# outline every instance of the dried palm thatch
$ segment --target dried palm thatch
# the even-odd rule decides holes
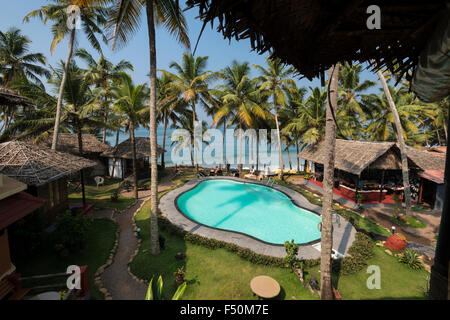
[[[391,170],[401,170],[400,150],[395,142],[379,142],[357,141],[336,139],[336,149],[335,168],[356,175],[360,175],[365,168]],[[430,154],[426,152],[409,147],[407,147],[407,156],[412,168],[423,170],[432,169],[443,170],[445,166],[445,160],[439,157]],[[322,164],[324,164],[326,147],[323,141],[319,143],[306,148],[298,154],[300,158]]]
[[[95,153],[99,154],[112,149],[110,146],[104,143],[97,139],[95,135],[91,134],[82,134],[82,145],[84,154],[91,153]],[[79,155],[79,150],[78,135],[69,133],[60,133],[58,136],[58,141],[57,150],[63,152],[67,152],[72,154]],[[49,137],[42,142],[38,142],[38,145],[44,145],[51,148],[52,141],[51,137]]]
[[[0,144],[0,173],[6,175],[22,182],[28,185],[38,186],[46,184],[50,182],[79,171],[82,169],[95,166],[96,162],[66,153],[55,151],[45,147],[33,145],[22,141],[11,141]]]
[[[113,148],[109,151],[106,151],[101,155],[106,157],[113,158],[132,159],[132,149],[131,140],[127,139]],[[136,158],[138,159],[151,156],[150,143],[150,138],[142,137],[135,137],[136,151]],[[158,145],[157,148],[157,157],[163,152],[167,152],[163,148]]]
[[[444,171],[445,167],[445,158],[440,156],[434,155],[426,151],[419,150],[411,147],[407,146],[407,152],[408,158],[412,160],[416,164],[423,170],[440,170]]]
[[[33,104],[26,98],[21,96],[14,91],[10,89],[0,86],[0,106],[33,106]]]
[[[227,39],[249,39],[253,49],[261,53],[272,50],[274,56],[281,58],[283,62],[293,65],[299,73],[310,79],[319,75],[337,62],[351,61],[370,62],[373,58],[378,68],[387,68],[401,75],[417,65],[419,56],[436,24],[445,10],[445,0],[383,0],[379,1],[359,0],[321,1],[315,0],[187,0],[188,8],[198,7],[200,19],[212,26],[215,19],[219,22],[217,30]],[[375,4],[381,8],[381,29],[367,29],[367,19],[371,16],[367,12],[368,7]]]

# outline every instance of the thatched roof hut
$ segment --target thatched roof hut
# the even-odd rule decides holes
[[[379,142],[357,141],[336,139],[335,168],[356,175],[360,175],[366,168],[390,170],[401,170],[400,150],[395,142]],[[407,147],[407,155],[411,166],[423,170],[431,169],[436,170],[444,170],[445,164],[445,159],[430,154],[426,152],[409,147]],[[323,164],[325,160],[326,147],[324,142],[309,146],[299,153],[298,157],[318,163]]]
[[[6,175],[22,182],[30,186],[40,186],[63,177],[79,171],[82,169],[95,166],[96,162],[66,153],[55,151],[45,147],[33,145],[22,141],[11,141],[0,144],[0,173]]]
[[[284,62],[293,66],[303,75],[310,79],[319,75],[337,62],[351,61],[368,62],[375,60],[378,68],[387,68],[401,75],[417,66],[421,54],[425,49],[430,38],[437,25],[446,18],[446,0],[384,0],[380,1],[356,0],[327,1],[307,0],[188,0],[186,2],[189,8],[198,7],[200,19],[212,25],[216,17],[218,21],[217,29],[227,39],[249,39],[253,49],[261,53],[270,51]],[[367,13],[368,7],[376,4],[381,10],[381,29],[368,29],[367,21],[372,13]],[[431,83],[442,89],[442,84]]]
[[[132,159],[132,149],[131,140],[127,139],[110,150],[102,153],[102,156],[110,158]],[[150,138],[144,137],[135,137],[136,149],[136,155],[137,159],[147,157],[151,157],[150,142]],[[163,152],[167,152],[162,147],[158,145],[157,148],[157,157]]]
[[[86,154],[90,153],[95,155],[95,153],[100,154],[113,148],[96,138],[96,136],[92,134],[82,134],[83,153]],[[78,156],[79,152],[78,135],[69,133],[60,133],[58,137],[57,151],[70,153]],[[50,137],[42,142],[38,142],[38,145],[44,145],[50,148],[52,143],[52,138]]]
[[[33,102],[32,104],[27,98],[21,96],[13,90],[0,86],[0,106],[33,106]]]

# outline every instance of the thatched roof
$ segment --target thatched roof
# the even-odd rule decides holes
[[[33,106],[33,104],[26,98],[21,96],[13,90],[0,86],[0,106]]]
[[[89,167],[95,166],[96,162],[66,153],[55,151],[45,147],[33,145],[22,141],[11,141],[0,144],[0,173],[20,181],[28,185],[40,186],[48,183],[52,181]]]
[[[127,139],[110,150],[103,153],[102,152],[102,156],[113,158],[132,159],[132,151],[131,140]],[[151,157],[150,142],[150,138],[144,137],[135,137],[136,149],[136,155],[137,159],[145,157]],[[158,156],[163,152],[167,152],[159,145],[157,146]]]
[[[344,171],[357,175],[367,168],[391,170],[401,170],[400,150],[395,142],[379,142],[357,141],[336,139],[335,168]],[[432,169],[443,170],[445,166],[445,159],[430,154],[407,146],[407,155],[411,165],[422,170]],[[311,161],[322,164],[324,163],[326,150],[325,141],[309,146],[299,153],[298,157]]]
[[[57,151],[66,152],[77,155],[79,154],[78,138],[77,134],[65,133],[59,133],[58,138]],[[113,148],[104,143],[97,139],[95,135],[91,134],[82,134],[83,153],[97,153],[99,154],[112,149]],[[40,145],[44,145],[51,148],[52,141],[52,137],[47,137],[49,138],[37,144]]]
[[[351,61],[368,62],[374,58],[379,67],[388,67],[391,71],[395,69],[394,65],[398,62],[400,74],[417,65],[418,59],[437,23],[445,10],[445,0],[384,0],[378,1],[358,0],[325,1],[311,0],[186,0],[188,8],[197,7],[199,11],[199,17],[206,23],[212,23],[217,17],[218,23],[217,29],[227,39],[249,39],[252,47],[260,53],[271,51],[284,62],[294,66],[298,71],[310,80],[337,62]],[[371,14],[367,13],[368,6],[376,4],[381,8],[381,28],[369,30],[367,26],[367,21]]]
[[[408,146],[407,149],[408,158],[412,160],[416,164],[423,170],[445,170],[445,158],[435,155],[429,153],[429,152],[416,149]]]

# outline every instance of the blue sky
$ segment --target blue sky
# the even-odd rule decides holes
[[[43,53],[47,57],[49,65],[55,65],[60,60],[65,60],[67,53],[67,40],[62,41],[56,49],[53,55],[50,54],[50,46],[52,39],[50,31],[50,25],[45,25],[38,19],[34,19],[27,23],[22,23],[23,17],[31,11],[39,8],[50,1],[44,0],[17,0],[13,1],[3,1],[0,13],[0,30],[4,31],[13,26],[21,29],[23,34],[32,39],[31,51]],[[200,41],[196,54],[202,56],[209,56],[207,69],[212,70],[219,70],[230,64],[233,60],[248,61],[251,65],[256,64],[264,65],[267,54],[261,55],[251,51],[250,40],[230,41],[223,39],[222,35],[207,25]],[[108,46],[103,44],[103,50],[106,57],[115,63],[123,59],[130,61],[134,66],[133,78],[136,83],[143,83],[148,81],[147,75],[149,70],[148,38],[146,24],[145,22],[125,48],[112,52]],[[180,45],[162,28],[157,28],[157,69],[169,69],[169,64],[173,61],[180,61],[185,49]],[[198,38],[202,24],[196,17],[197,13],[196,8],[185,12],[189,30],[189,35],[193,47]],[[87,49],[94,53],[94,58],[98,57],[80,31],[78,39],[78,47]],[[310,81],[303,79],[298,81],[299,86],[320,86],[320,81],[316,79]],[[376,75],[368,71],[363,71],[362,80],[368,80],[377,81]],[[257,71],[253,70],[251,76],[258,76]],[[205,115],[200,114],[200,118],[207,120]],[[370,91],[378,92],[376,88]]]

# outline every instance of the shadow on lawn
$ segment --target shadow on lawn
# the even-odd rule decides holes
[[[189,292],[190,288],[200,285],[198,278],[189,278],[189,270],[186,269],[186,260],[190,258],[186,254],[186,246],[183,238],[170,232],[161,222],[159,225],[159,235],[164,238],[164,247],[161,246],[162,241],[160,241],[160,246],[161,250],[159,256],[152,256],[151,251],[150,226],[150,218],[137,221],[137,225],[141,230],[141,235],[142,241],[139,253],[134,259],[132,263],[132,272],[137,276],[148,281],[153,278],[155,282],[161,274],[164,283],[163,292],[163,299],[171,299],[177,288],[176,279],[176,273],[180,268],[186,272],[184,280],[187,284],[186,292]],[[185,259],[176,259],[177,254],[183,254]]]

